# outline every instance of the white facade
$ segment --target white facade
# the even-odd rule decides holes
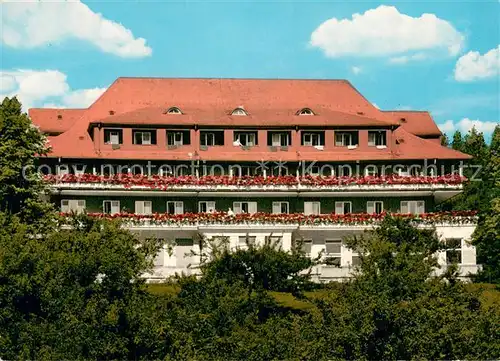
[[[168,226],[144,224],[129,227],[131,231],[136,233],[141,237],[155,237],[174,242],[172,246],[166,246],[159,253],[155,261],[155,266],[152,273],[143,275],[151,282],[158,282],[176,274],[182,274],[190,275],[199,273],[198,267],[200,263],[200,245],[196,239],[201,234],[208,239],[214,239],[218,237],[226,237],[229,241],[229,249],[246,248],[246,240],[260,244],[264,244],[266,237],[273,237],[285,251],[291,250],[294,241],[299,240],[309,243],[307,251],[310,257],[314,258],[318,256],[335,258],[339,262],[337,266],[324,264],[315,266],[311,270],[311,277],[315,282],[343,281],[351,276],[356,263],[356,254],[341,241],[347,236],[360,234],[373,226],[333,225],[316,225],[312,226],[284,225],[252,225],[248,224],[236,225],[176,226]],[[443,272],[451,256],[459,257],[459,263],[460,275],[465,279],[471,274],[477,273],[476,254],[475,247],[470,244],[472,234],[475,228],[475,224],[436,224],[437,235],[442,241],[453,240],[453,250],[439,252],[438,259],[441,268],[436,273]],[[327,253],[328,243],[334,253]]]

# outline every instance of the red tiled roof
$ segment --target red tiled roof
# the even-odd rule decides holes
[[[309,160],[332,161],[428,159],[468,159],[467,155],[441,146],[435,142],[419,138],[424,135],[440,135],[439,130],[427,112],[381,112],[366,99],[346,80],[281,80],[259,79],[181,79],[159,78],[119,78],[99,99],[86,110],[65,110],[67,117],[72,113],[72,125],[68,127],[55,126],[54,122],[58,120],[56,110],[30,109],[34,123],[44,129],[63,129],[64,133],[56,137],[48,137],[53,149],[50,157],[170,160],[190,160],[188,153],[196,152],[196,147],[173,150],[152,147],[139,150],[125,149],[97,151],[88,132],[90,124],[98,122],[129,124],[200,124],[230,126],[235,125],[273,125],[288,126],[299,125],[328,126],[364,126],[389,127],[397,122],[402,125],[393,134],[403,140],[387,149],[320,150],[267,152],[266,149],[243,151],[230,145],[220,149],[199,152],[200,159],[217,160],[246,161],[280,159],[284,161]],[[299,110],[307,107],[316,112],[315,116],[299,116],[293,115]],[[249,116],[230,116],[231,110],[241,106],[248,112]],[[162,114],[172,106],[180,108],[184,115]],[[407,119],[406,123],[398,121],[403,117]]]
[[[43,108],[33,108],[29,110],[29,115],[37,126],[39,126],[40,130],[46,133],[62,133],[68,130],[84,113],[87,109],[65,109]]]
[[[189,125],[222,126],[261,126],[265,124],[267,126],[285,126],[292,127],[296,125],[305,126],[352,126],[356,127],[363,126],[372,126],[388,128],[392,124],[397,125],[397,122],[392,122],[370,118],[362,115],[342,112],[328,109],[316,108],[316,112],[314,116],[304,115],[303,116],[297,115],[295,110],[265,109],[256,109],[245,116],[231,115],[230,112],[218,111],[211,109],[182,109],[183,114],[165,114],[166,109],[157,107],[148,107],[117,115],[111,115],[102,119],[91,122],[93,123],[114,124],[125,124],[132,125],[137,124],[146,125]]]
[[[438,137],[442,135],[442,134],[431,115],[428,111],[396,111],[392,110],[383,112],[387,114],[403,128],[413,134],[420,136],[433,136]]]

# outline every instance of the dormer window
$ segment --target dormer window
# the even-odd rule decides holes
[[[169,108],[166,112],[166,114],[182,114],[182,111],[177,107],[173,107]]]
[[[297,115],[315,115],[313,111],[309,108],[305,108],[301,109],[298,113],[297,111]]]
[[[231,114],[231,115],[236,116],[234,115],[239,116],[244,116],[248,115],[246,111],[242,108],[244,107],[239,107],[235,109],[234,109]]]

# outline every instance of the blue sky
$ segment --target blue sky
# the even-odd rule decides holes
[[[499,121],[499,43],[500,3],[496,1],[486,2],[382,2],[369,1],[344,3],[336,2],[112,2],[43,2],[23,4],[12,2],[2,4],[1,96],[17,94],[27,106],[86,107],[119,76],[290,78],[341,78],[350,80],[358,90],[381,109],[430,110],[443,131],[450,133],[457,129],[465,131],[474,125],[488,134]]]

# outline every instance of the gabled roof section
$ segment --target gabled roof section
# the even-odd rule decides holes
[[[383,111],[388,115],[395,121],[399,123],[401,128],[406,130],[415,135],[425,137],[438,137],[442,135],[442,134],[431,115],[428,111],[398,111],[392,110],[390,111]]]
[[[73,125],[78,119],[82,117],[86,109],[66,109],[44,108],[33,108],[29,110],[29,115],[33,120],[34,124],[38,126],[42,132],[49,133],[63,133],[73,126]]]

